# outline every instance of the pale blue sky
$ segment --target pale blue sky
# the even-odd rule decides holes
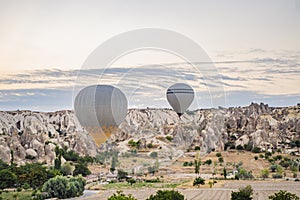
[[[100,44],[115,35],[138,28],[159,28],[173,30],[195,40],[215,62],[252,60],[251,65],[243,63],[229,64],[220,64],[216,65],[222,75],[237,77],[242,77],[248,82],[235,82],[242,87],[236,88],[226,82],[226,91],[234,96],[227,101],[227,105],[244,105],[254,101],[265,101],[272,105],[287,105],[294,104],[300,101],[300,90],[294,86],[299,85],[300,25],[300,0],[234,0],[180,1],[168,0],[160,1],[156,0],[118,1],[81,1],[77,0],[61,1],[21,1],[0,0],[0,72],[0,109],[34,109],[39,110],[72,109],[71,87],[74,76],[67,77],[64,72],[78,70],[89,54]],[[55,78],[47,75],[43,83],[39,81],[46,70],[61,69],[67,81],[53,84]],[[13,80],[18,75],[27,73],[28,77],[22,83],[12,85],[8,80]],[[139,58],[139,64],[160,63],[165,61],[158,60],[152,61],[145,55],[144,60]],[[257,62],[257,59],[271,59],[278,59],[267,62]],[[246,98],[237,99],[239,92]],[[286,71],[288,66],[289,72],[282,75],[280,71]],[[250,73],[245,71],[250,65],[252,69]],[[209,107],[209,103],[203,103],[203,106]],[[31,70],[41,70],[40,74]],[[62,96],[58,101],[55,95]],[[230,69],[225,70],[226,65]]]

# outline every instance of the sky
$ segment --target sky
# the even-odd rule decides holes
[[[254,0],[250,1],[238,0],[181,1],[177,0],[151,1],[142,0],[122,1],[81,1],[77,0],[49,1],[0,0],[0,110],[28,109],[42,111],[52,111],[64,109],[73,109],[74,87],[85,85],[78,81],[78,74],[84,72],[88,84],[112,84],[120,87],[128,97],[129,107],[169,107],[165,97],[165,91],[174,81],[188,83],[195,89],[196,97],[190,109],[219,106],[244,106],[254,102],[263,102],[273,106],[284,106],[295,105],[300,102],[300,0]],[[143,28],[154,28],[170,30],[181,34],[197,43],[207,54],[215,71],[212,77],[205,77],[201,71],[201,59],[194,65],[200,67],[200,73],[183,59],[169,53],[144,49],[127,54],[114,61],[105,75],[96,69],[88,71],[82,67],[91,53],[100,45],[111,38],[125,32]],[[222,83],[222,90],[214,91],[214,85],[207,82],[217,80]],[[221,100],[212,104],[212,99],[220,96]]]

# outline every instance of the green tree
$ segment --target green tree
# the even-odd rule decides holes
[[[126,179],[128,175],[128,173],[120,169],[119,171],[118,169],[117,176],[118,180]]]
[[[26,183],[28,183],[34,189],[42,187],[43,184],[49,179],[50,175],[49,171],[47,171],[47,168],[40,163],[26,163],[26,164],[15,168],[14,171],[18,178],[17,184],[22,185],[23,185]]]
[[[194,160],[195,172],[197,174],[201,173],[200,172],[201,160]]]
[[[226,180],[227,178],[227,171],[225,167],[223,169],[223,175]]]
[[[245,186],[247,187],[241,188],[238,190],[240,191],[234,192],[232,190],[231,195],[231,200],[252,200],[253,190],[251,186],[249,185]]]
[[[300,198],[295,194],[285,191],[280,190],[280,191],[268,197],[269,199],[274,200],[299,200]]]
[[[184,196],[180,193],[178,191],[170,190],[159,190],[155,193],[157,194],[154,194],[147,198],[146,200],[184,200]]]
[[[117,160],[116,156],[112,156],[112,158],[110,170],[113,174],[114,170],[115,172]]]
[[[14,187],[15,184],[17,180],[17,176],[12,172],[8,169],[2,169],[4,170],[0,170],[0,189],[6,189],[4,188]]]
[[[14,167],[14,151],[12,150],[10,150],[11,158],[10,163],[11,167]]]
[[[75,177],[69,178],[61,176],[57,176],[55,177],[50,179],[46,182],[44,184],[42,190],[43,191],[47,193],[49,198],[60,198],[60,199],[76,197],[82,195],[84,190],[85,182],[85,180],[81,177]]]
[[[81,174],[82,176],[86,176],[91,174],[91,171],[88,169],[87,164],[83,163],[77,163],[79,164],[75,165],[75,170],[74,168],[73,175],[75,176]]]
[[[193,186],[197,186],[200,187],[200,185],[204,185],[205,183],[205,179],[201,178],[202,177],[199,177],[195,178],[193,182]]]
[[[126,195],[121,191],[117,191],[117,193],[115,193],[107,199],[110,200],[138,200],[135,198],[130,194],[128,196]]]

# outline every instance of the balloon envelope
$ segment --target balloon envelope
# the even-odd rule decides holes
[[[99,145],[107,140],[113,131],[115,131],[120,124],[125,118],[127,113],[127,109],[128,105],[126,97],[123,92],[119,89],[115,87],[107,85],[93,85],[84,88],[78,93],[75,99],[74,105],[75,113],[80,123],[91,135],[95,141],[97,145]]]
[[[194,91],[192,87],[186,84],[182,83],[176,83],[168,88],[166,95],[167,95],[167,99],[169,103],[177,114],[179,115],[179,117],[182,115],[191,104],[194,98]]]

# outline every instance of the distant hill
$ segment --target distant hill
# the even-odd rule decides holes
[[[20,111],[4,111],[0,112],[0,158],[7,163],[10,159],[10,150],[14,150],[15,161],[20,164],[32,160],[46,161],[48,164],[53,163],[55,156],[54,152],[55,144],[73,149],[82,155],[88,155],[95,156],[97,152],[114,148],[122,152],[127,152],[133,149],[128,144],[129,139],[138,142],[137,151],[158,151],[161,158],[170,158],[179,157],[187,150],[199,145],[202,155],[209,152],[239,147],[246,148],[260,147],[266,149],[275,149],[279,148],[288,153],[292,152],[299,153],[295,141],[300,140],[300,105],[288,107],[274,108],[262,103],[260,104],[253,103],[246,107],[225,108],[213,109],[204,109],[193,111],[189,111],[183,115],[180,120],[174,111],[167,109],[130,109],[125,120],[120,126],[120,130],[112,135],[110,139],[103,145],[99,148],[94,144],[92,139],[80,125],[73,112],[73,111],[42,112]]]

